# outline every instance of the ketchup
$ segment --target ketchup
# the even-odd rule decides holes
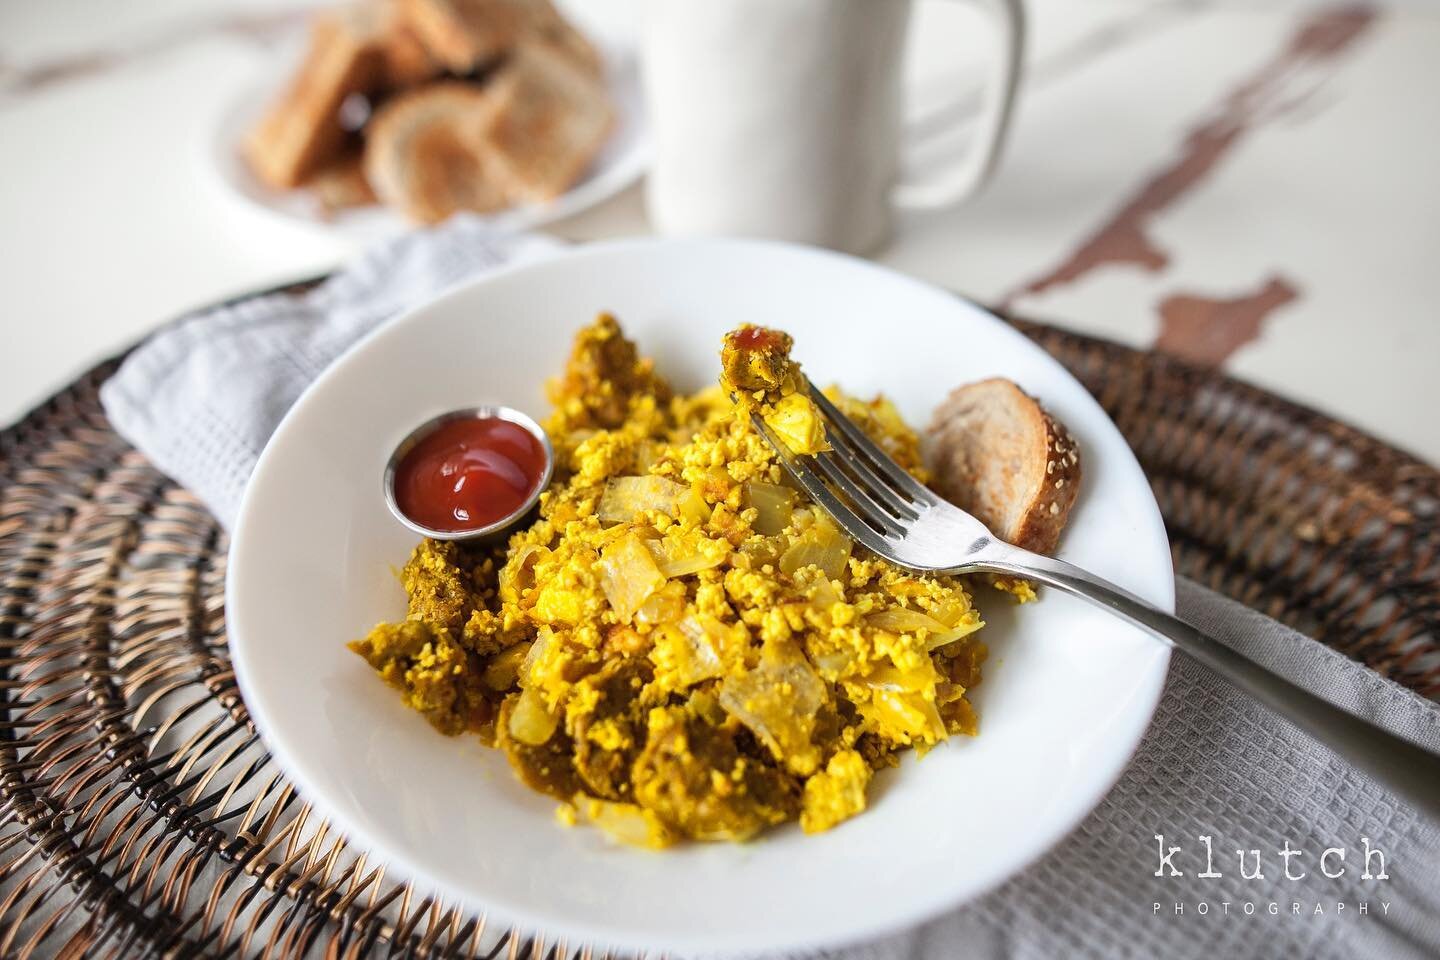
[[[776,331],[765,327],[751,326],[742,329],[731,334],[733,342],[738,348],[746,350],[769,350],[777,348],[783,345],[782,336]]]
[[[521,508],[539,483],[546,469],[546,453],[540,441],[522,426],[498,417],[473,417],[448,421],[420,440],[402,459],[396,469],[394,486],[397,505],[406,517],[431,530],[453,532],[477,529],[506,518]]]

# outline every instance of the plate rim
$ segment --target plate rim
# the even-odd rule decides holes
[[[405,853],[379,841],[331,804],[306,773],[254,696],[236,595],[251,506],[254,480],[266,470],[281,437],[313,395],[322,389],[347,359],[393,329],[469,295],[472,290],[527,272],[553,269],[557,263],[659,248],[724,249],[745,248],[826,259],[952,298],[958,306],[1044,359],[1059,375],[1072,381],[1092,404],[1103,425],[1114,432],[1129,459],[1124,466],[1146,480],[1133,449],[1095,397],[1062,364],[1031,339],[968,297],[873,261],[826,249],[771,239],[720,237],[660,238],[646,236],[593,242],[560,249],[550,255],[507,265],[461,281],[384,321],[343,351],[311,382],[281,418],[248,478],[230,537],[225,584],[225,603],[230,659],[246,709],[267,750],[304,799],[346,839],[385,864],[395,876],[524,933],[563,938],[569,942],[638,951],[667,950],[685,953],[743,954],[757,950],[753,940],[740,936],[668,936],[665,941],[541,915],[515,903],[494,901],[431,876]],[[831,949],[875,941],[913,928],[977,900],[1017,876],[1047,854],[1089,816],[1123,775],[1151,724],[1165,686],[1172,650],[1160,643],[1148,674],[1133,690],[1137,704],[1114,769],[1066,816],[1057,816],[1041,834],[1030,855],[960,899],[939,895],[898,910],[886,921],[832,935],[774,940],[762,949],[772,952]],[[1153,588],[1136,591],[1166,612],[1174,613],[1175,583],[1168,538],[1157,501],[1145,482],[1147,530],[1137,532],[1138,537],[1158,536],[1157,558],[1163,557],[1164,575]]]

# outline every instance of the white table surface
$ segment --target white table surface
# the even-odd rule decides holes
[[[1159,345],[1328,412],[1440,464],[1440,376],[1440,7],[1423,3],[1341,9],[1306,3],[1220,3],[1173,0],[1031,0],[1030,73],[1006,160],[987,193],[962,208],[904,215],[896,241],[878,260],[1018,313],[1143,347]],[[345,241],[311,228],[280,223],[243,208],[214,188],[204,169],[205,142],[217,113],[273,60],[273,50],[304,23],[296,0],[0,0],[0,423],[9,422],[92,363],[119,350],[165,319],[216,299],[332,267],[355,253]],[[985,35],[972,11],[940,0],[925,0],[911,69],[915,108],[934,125],[964,114]],[[576,241],[648,233],[641,190],[633,189],[553,229]],[[624,32],[640,14],[638,0],[576,0],[599,26]]]

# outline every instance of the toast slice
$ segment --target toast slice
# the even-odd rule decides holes
[[[1082,474],[1079,448],[1064,426],[1046,412],[1040,404],[1011,381],[995,378],[959,387],[936,409],[930,432],[937,492],[981,521],[999,538],[1037,553],[1048,554],[1054,550],[1076,499]]]
[[[444,71],[444,65],[432,55],[397,7],[388,3],[381,8],[383,12],[377,35],[377,45],[381,66],[380,86],[382,91],[399,91],[427,82],[440,76]]]
[[[350,143],[341,117],[342,105],[353,95],[371,96],[420,84],[438,76],[442,70],[392,3],[369,2],[320,12],[312,20],[308,53],[290,84],[246,140],[242,149],[253,171],[265,183],[280,190],[295,187],[341,159]]]
[[[489,168],[498,183],[514,198],[545,203],[562,194],[580,178],[606,140],[614,124],[614,114],[606,90],[598,80],[550,45],[526,42],[515,48],[489,85],[497,107],[481,136]]]
[[[399,96],[381,106],[367,127],[364,166],[365,176],[379,198],[418,223],[436,223],[460,210],[487,212],[507,207],[512,199],[491,174],[479,138],[495,113],[496,103],[489,91],[458,81],[440,82]]]
[[[593,46],[569,24],[549,0],[400,0],[403,15],[432,55],[454,73],[468,74],[494,62],[526,40],[543,42],[554,46],[581,67],[599,76],[601,59]]]
[[[308,53],[290,84],[243,143],[242,153],[257,177],[272,188],[292,189],[339,156],[345,146],[346,134],[339,120],[341,104],[352,94],[370,92],[382,74],[382,59],[376,48],[375,37],[369,26],[346,11],[330,11],[318,14],[312,22]]]

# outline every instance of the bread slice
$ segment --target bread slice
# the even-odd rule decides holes
[[[1064,426],[1047,413],[1039,403],[1008,379],[989,379],[957,388],[937,409],[930,430],[936,489],[941,495],[977,518],[1000,538],[1028,550],[1047,554],[1053,552],[1076,499],[1082,474],[1079,448]]]
[[[376,194],[366,178],[363,168],[363,153],[359,148],[353,148],[315,173],[302,184],[319,203],[322,210],[328,214],[347,209],[371,205],[377,202]]]
[[[467,74],[494,62],[524,41],[543,42],[554,46],[579,66],[599,76],[601,60],[594,47],[570,25],[549,0],[399,0],[404,16],[430,52],[455,74]]]
[[[346,137],[339,118],[341,104],[352,94],[369,92],[377,83],[383,67],[370,27],[345,11],[330,11],[318,14],[312,22],[308,53],[290,84],[243,143],[242,152],[256,176],[266,184],[279,189],[293,188],[342,153]]]
[[[380,199],[419,223],[437,223],[460,209],[486,213],[509,205],[511,198],[490,173],[480,142],[482,132],[490,123],[497,104],[489,91],[457,80],[433,84],[401,95],[381,106],[367,127],[364,166],[366,178]]]
[[[430,55],[393,3],[372,1],[318,12],[312,21],[308,51],[292,81],[241,147],[253,171],[265,183],[280,190],[295,187],[340,160],[350,142],[341,119],[341,107],[353,94],[370,97],[423,83],[441,74],[441,64]]]
[[[377,33],[377,44],[381,65],[380,87],[382,91],[398,91],[422,84],[438,77],[444,72],[444,65],[432,55],[396,6],[387,2],[382,8],[384,14]]]
[[[614,114],[606,90],[598,80],[550,45],[526,42],[514,49],[488,86],[496,102],[496,110],[482,135],[488,167],[499,184],[513,197],[534,202],[546,202],[562,194],[580,178],[606,140],[614,124]]]

